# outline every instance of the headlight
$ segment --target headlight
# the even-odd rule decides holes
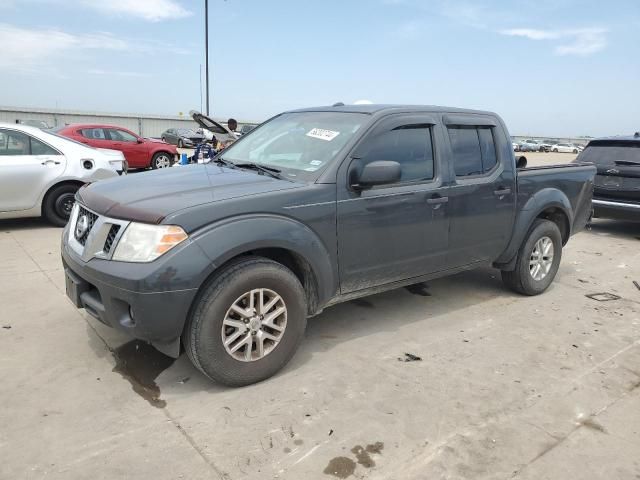
[[[117,261],[136,262],[151,262],[188,238],[188,236],[181,227],[177,226],[161,225],[153,225],[133,222],[129,224],[117,245],[115,252],[112,259]]]

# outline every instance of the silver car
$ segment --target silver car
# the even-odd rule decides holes
[[[69,218],[77,189],[84,184],[126,173],[127,164],[121,151],[97,149],[31,126],[0,123],[0,219],[43,216],[55,226],[64,226]]]

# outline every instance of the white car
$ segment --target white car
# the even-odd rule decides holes
[[[580,152],[579,151],[578,147],[572,144],[564,143],[559,143],[561,144],[556,144],[551,147],[551,151],[553,152],[568,153],[572,153],[576,154]]]
[[[127,163],[121,151],[92,148],[75,141],[26,125],[0,123],[0,219],[43,216],[56,226],[65,226],[72,209],[76,192],[83,184],[117,176],[127,172]]]

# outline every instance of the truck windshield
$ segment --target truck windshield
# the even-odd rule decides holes
[[[278,169],[284,176],[307,181],[316,179],[321,170],[333,160],[339,152],[367,120],[366,114],[337,112],[301,112],[283,114],[260,126],[246,135],[243,139],[224,150],[221,156],[227,161],[235,163],[245,163],[249,162]]]

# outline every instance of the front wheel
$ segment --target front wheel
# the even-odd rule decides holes
[[[578,152],[577,148],[576,150],[575,148],[573,151],[574,154],[577,154]]]
[[[167,168],[172,166],[172,160],[169,154],[163,152],[159,152],[154,155],[152,159],[151,165],[153,169]]]
[[[178,139],[177,143],[177,147],[179,148],[183,148],[184,146],[183,141],[180,139]]]
[[[502,279],[506,286],[519,293],[526,295],[537,295],[543,293],[553,281],[558,270],[562,253],[562,238],[559,228],[554,222],[544,219],[536,219],[518,253],[515,269],[511,271],[502,271]]]
[[[285,366],[292,357],[302,339],[306,326],[306,306],[304,290],[298,279],[288,268],[274,261],[260,257],[244,257],[228,266],[211,280],[196,300],[182,336],[185,349],[194,366],[212,380],[230,386],[243,386],[269,378]]]
[[[558,149],[553,149],[553,151],[554,153],[558,153]]]
[[[79,187],[78,185],[70,184],[64,184],[53,188],[45,197],[42,208],[43,216],[52,224],[59,227],[64,227],[68,221],[75,201],[75,195]]]

